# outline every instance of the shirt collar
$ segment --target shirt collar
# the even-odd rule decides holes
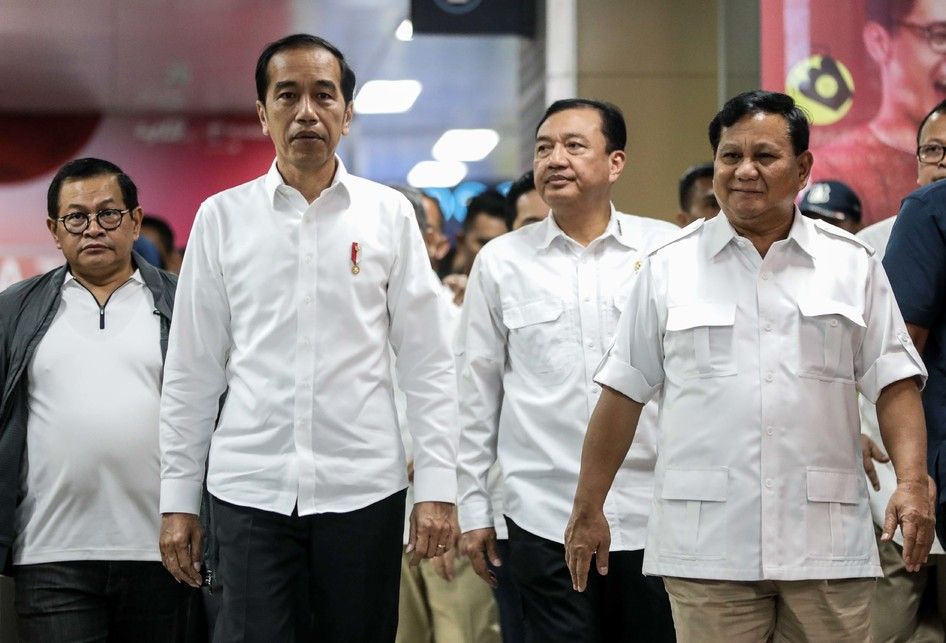
[[[715,256],[732,241],[738,240],[739,236],[723,212],[717,216],[704,223],[705,237],[705,246],[707,254],[711,258]],[[788,238],[796,243],[804,252],[813,257],[815,250],[813,222],[802,215],[796,206],[793,223],[789,231]]]
[[[82,287],[69,268],[67,268],[64,280],[61,288],[66,288],[73,281],[75,286]],[[140,271],[136,268],[129,279],[134,281],[142,285],[146,285]]]
[[[277,167],[277,161],[275,158],[269,170],[265,176],[264,183],[266,191],[271,203],[275,206],[275,200],[279,190],[283,186],[290,189],[295,189],[287,185],[284,180]],[[344,194],[346,198],[350,197],[350,180],[351,176],[348,172],[341,158],[336,155],[334,157],[336,164],[336,170],[332,180],[329,186],[323,193],[334,190],[337,185],[341,186],[340,191]]]
[[[612,202],[610,205],[611,211],[610,219],[605,231],[599,239],[611,236],[624,245],[633,249],[637,247],[631,238],[632,234],[629,226],[622,222]],[[557,237],[567,238],[566,233],[560,228],[555,220],[553,210],[539,225],[544,226],[538,249],[547,249]]]

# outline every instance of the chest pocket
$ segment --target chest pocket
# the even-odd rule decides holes
[[[735,304],[697,303],[668,308],[665,343],[668,368],[675,366],[687,378],[701,378],[731,376],[737,373],[734,345]]]
[[[510,359],[513,370],[532,376],[545,383],[559,383],[564,380],[574,359],[576,344],[572,337],[567,312],[562,301],[558,299],[546,299],[503,308],[503,321],[509,332],[508,342]]]
[[[799,298],[798,303],[800,311],[799,376],[827,381],[840,381],[851,382],[854,378],[853,356],[855,343],[861,330],[867,328],[860,311],[850,305],[832,300],[819,298]]]

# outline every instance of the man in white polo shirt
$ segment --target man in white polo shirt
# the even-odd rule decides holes
[[[6,561],[12,548],[20,640],[50,643],[90,640],[171,642],[181,636],[189,588],[178,583],[162,568],[157,544],[159,480],[158,416],[161,381],[176,280],[174,276],[153,267],[131,251],[143,218],[135,185],[120,168],[104,160],[85,158],[67,163],[53,179],[48,192],[48,229],[67,262],[64,266],[15,285],[0,295],[0,473],[0,558]]]
[[[619,179],[625,163],[626,125],[619,109],[609,103],[573,98],[551,104],[537,128],[534,161],[535,187],[552,212],[546,219],[494,239],[479,252],[469,281],[457,342],[461,434],[458,466],[460,523],[475,570],[489,583],[496,583],[485,563],[509,565],[522,597],[527,641],[625,641],[644,631],[650,641],[674,640],[667,599],[659,579],[645,579],[640,573],[656,449],[652,421],[642,433],[644,438],[622,463],[620,478],[605,507],[617,553],[608,576],[595,576],[591,595],[572,591],[561,542],[577,481],[580,447],[587,422],[601,389],[590,379],[612,339],[641,251],[678,230],[672,224],[617,212],[610,199],[612,185]],[[496,460],[503,470],[500,482],[508,528],[508,557],[499,558],[487,474]]]
[[[721,216],[686,227],[675,240],[649,254],[632,286],[615,342],[595,377],[605,388],[592,416],[583,448],[581,474],[566,539],[569,566],[577,589],[584,589],[590,560],[608,566],[608,527],[600,507],[634,432],[643,404],[656,395],[661,404],[660,444],[643,572],[664,576],[680,641],[781,640],[868,641],[871,597],[880,568],[862,470],[856,390],[877,403],[881,431],[899,481],[886,511],[884,540],[899,526],[904,534],[904,565],[916,572],[926,560],[934,533],[926,467],[925,429],[919,391],[927,376],[901,317],[884,272],[869,247],[837,227],[802,216],[793,202],[811,172],[807,118],[788,95],[756,90],[731,98],[709,125],[714,156],[714,189],[721,206]]]

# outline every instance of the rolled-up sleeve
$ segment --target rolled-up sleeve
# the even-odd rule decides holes
[[[866,301],[864,338],[855,357],[855,372],[858,390],[874,404],[885,386],[904,379],[915,378],[921,389],[926,382],[927,372],[917,351],[911,340],[884,270],[879,261],[872,256],[869,260],[869,272]]]
[[[165,513],[177,512],[198,514],[209,446],[219,408],[219,400],[227,385],[225,369],[232,344],[230,329],[230,310],[219,260],[220,239],[210,207],[206,204],[199,210],[192,230],[177,287],[162,389],[159,434],[161,457],[160,512]]]
[[[388,282],[388,305],[390,317],[390,342],[396,356],[395,363],[398,384],[404,392],[406,400],[406,416],[413,443],[415,502],[434,501],[456,503],[456,461],[457,441],[455,368],[449,342],[446,319],[440,297],[439,285],[431,269],[425,246],[409,204],[402,196],[400,207],[401,226],[397,258]]]
[[[595,382],[613,389],[642,404],[650,400],[660,387],[664,379],[663,358],[663,332],[660,325],[659,304],[656,297],[651,261],[645,261],[639,273],[631,283],[626,306],[619,320],[617,333],[613,343],[594,376]]]
[[[503,398],[503,378],[506,356],[506,330],[501,320],[501,307],[498,288],[490,270],[488,247],[477,256],[469,278],[460,322],[455,340],[454,350],[458,372],[459,410],[461,432],[458,463],[459,520],[462,532],[493,526],[493,513],[488,485],[489,471],[496,459],[496,454],[500,412]]]

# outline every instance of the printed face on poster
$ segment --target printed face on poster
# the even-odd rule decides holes
[[[812,122],[811,148],[815,159],[810,181],[839,180],[852,188],[862,201],[864,226],[897,214],[902,199],[917,187],[917,130],[924,116],[946,97],[946,2],[933,0],[766,0],[761,2],[762,84],[765,89],[790,93],[807,112]]]

